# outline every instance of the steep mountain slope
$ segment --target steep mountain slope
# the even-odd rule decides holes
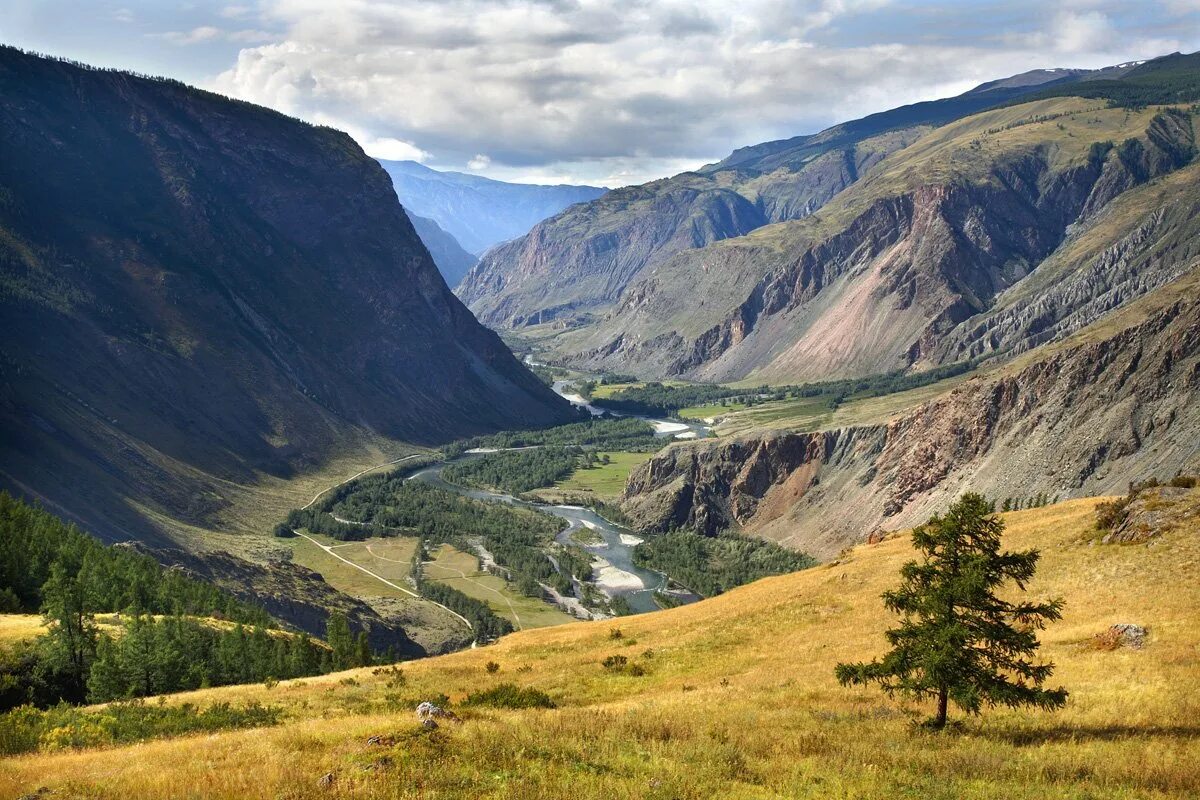
[[[1127,190],[1186,165],[1196,153],[1193,115],[1187,110],[1158,106],[1132,110],[1076,98],[1059,98],[1012,106],[968,117],[936,129],[880,162],[873,170],[809,218],[762,228],[747,236],[677,255],[629,286],[612,312],[587,330],[564,335],[557,346],[580,353],[573,362],[604,369],[715,380],[758,379],[780,381],[850,377],[908,368],[961,322],[992,309],[998,295],[1021,284],[1076,231],[1089,225],[1111,200]]]
[[[522,327],[557,319],[567,325],[584,325],[615,302],[629,283],[679,252],[744,234],[770,223],[802,218],[817,210],[890,153],[905,147],[931,128],[1042,89],[1098,75],[1113,76],[1121,69],[1103,71],[1041,70],[986,84],[957,97],[910,105],[835,126],[819,133],[739,149],[722,161],[699,170],[643,185],[617,189],[599,200],[573,207],[537,226],[529,235],[488,252],[458,291],[479,318],[493,327]]]
[[[482,327],[448,290],[397,201],[384,171],[346,135],[171,82],[82,67],[0,48],[0,342],[1,476],[5,484],[47,500],[104,537],[154,536],[154,515],[204,526],[228,503],[229,488],[307,471],[368,442],[433,442],[475,431],[546,424],[568,418],[569,407],[517,362],[496,336]]]
[[[809,432],[778,432],[670,446],[633,472],[626,490],[624,508],[645,529],[688,527],[707,534],[731,526],[828,559],[878,526],[891,529],[908,525],[945,505],[952,496],[968,488],[995,497],[1071,496],[1122,491],[1130,476],[1167,478],[1200,465],[1200,254],[1192,253],[1189,273],[1061,342],[1038,349],[910,410],[872,424]]]
[[[139,741],[135,744],[40,751],[0,762],[0,796],[16,796],[46,786],[57,794],[105,798],[451,797],[694,800],[708,799],[936,798],[940,800],[1037,800],[1077,798],[1190,798],[1200,793],[1197,681],[1200,677],[1200,521],[1193,514],[1145,547],[1095,544],[1093,499],[1005,515],[1005,549],[1039,548],[1043,556],[1026,595],[1032,600],[1063,597],[1065,617],[1039,633],[1042,658],[1057,665],[1051,684],[1066,686],[1072,698],[1063,711],[988,709],[981,718],[964,717],[954,734],[931,736],[914,725],[932,706],[887,699],[875,689],[843,689],[833,677],[836,662],[874,658],[887,650],[882,632],[896,621],[882,606],[879,593],[896,585],[901,565],[915,556],[907,535],[849,551],[838,563],[760,581],[695,605],[609,622],[582,623],[509,635],[495,645],[404,665],[401,672],[367,669],[296,681],[194,692],[166,698],[166,705],[260,702],[283,710],[279,726]],[[508,709],[462,701],[503,684],[545,692],[558,708]],[[416,703],[445,694],[462,720],[423,732],[413,712]],[[1115,646],[1105,635],[1120,622],[1141,625],[1150,632],[1141,648]]]
[[[416,232],[428,251],[438,269],[448,286],[454,287],[478,260],[465,250],[452,235],[432,220],[409,212],[408,216]]]
[[[603,195],[606,190],[598,187],[571,185],[545,185],[510,183],[463,173],[434,170],[412,161],[380,161],[391,177],[397,195],[403,205],[413,213],[434,220],[472,254],[480,254],[496,244],[523,235],[539,222],[574,204],[591,200]]]

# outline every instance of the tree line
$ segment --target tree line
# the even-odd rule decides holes
[[[670,416],[684,408],[714,404],[723,401],[741,402],[751,405],[759,402],[829,396],[833,407],[851,396],[866,397],[887,395],[927,385],[968,372],[975,367],[976,361],[964,361],[916,373],[898,371],[856,379],[837,380],[795,385],[737,388],[712,384],[693,384],[673,385],[654,382],[622,389],[607,397],[597,398],[592,401],[595,406],[620,412],[655,416]]]
[[[236,599],[216,587],[164,568],[150,557],[125,548],[107,546],[47,512],[0,491],[0,595],[6,611],[42,614],[47,633],[0,650],[0,709],[29,703],[45,707],[60,702],[96,702],[233,683],[309,675],[370,662],[372,658],[364,633],[352,638],[344,615],[332,614],[329,623],[329,648],[302,635],[285,634],[263,609]],[[118,614],[114,623],[106,626],[97,622],[97,614]]]
[[[591,418],[578,422],[542,429],[519,431],[507,431],[460,440],[443,447],[443,452],[447,458],[453,458],[470,449],[483,448],[510,448],[552,445],[589,447],[603,449],[642,452],[659,449],[663,442],[655,437],[653,426],[644,420],[625,417],[621,418],[607,416]]]
[[[533,449],[503,451],[465,459],[448,465],[442,473],[444,479],[456,484],[494,488],[514,495],[549,486],[570,477],[582,460],[591,463],[597,456],[576,446],[563,447],[547,446]]]
[[[712,537],[701,536],[689,531],[678,530],[648,538],[634,549],[634,562],[639,566],[664,573],[701,596],[711,597],[733,588],[767,576],[788,573],[808,568],[818,563],[811,556],[786,549],[775,543],[726,532]]]

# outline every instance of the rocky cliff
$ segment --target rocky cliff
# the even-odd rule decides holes
[[[740,529],[828,559],[878,526],[892,530],[916,523],[968,488],[998,499],[1123,492],[1130,478],[1167,477],[1200,465],[1200,263],[1191,271],[1099,325],[1088,327],[1062,343],[1035,352],[888,421],[877,424],[807,433],[781,432],[743,438],[673,445],[632,473],[624,497],[624,509],[646,530],[689,527],[708,534],[724,528]]]
[[[745,237],[676,256],[629,287],[611,312],[583,333],[562,336],[562,345],[579,351],[567,361],[595,369],[724,381],[750,378],[781,382],[860,376],[907,368],[923,359],[939,362],[981,355],[988,347],[946,343],[972,337],[955,330],[968,321],[976,330],[1011,289],[1010,313],[1028,315],[1016,297],[1043,303],[1045,298],[1024,288],[1040,282],[1041,264],[1089,231],[1115,226],[1137,239],[1121,219],[1096,219],[1115,197],[1188,164],[1196,153],[1192,114],[1174,108],[1138,110],[1098,107],[1090,101],[1058,99],[1010,107],[947,125],[897,152],[807,220],[766,227]],[[1101,294],[1094,279],[1078,272],[1075,283],[1097,289],[1093,296],[1058,285],[1060,314],[1078,320],[1057,330],[1061,336],[1097,315],[1082,308]],[[1125,284],[1126,301],[1179,273],[1162,267],[1157,281],[1141,273],[1140,288],[1112,273],[1102,280]],[[1077,247],[1058,260],[1076,267]],[[1142,197],[1144,208],[1164,210],[1154,198]]]
[[[1122,72],[1116,69],[1105,71],[1071,70],[1037,70],[1012,78],[990,82],[960,96],[905,106],[837,125],[818,133],[740,148],[723,161],[671,178],[617,190],[597,200],[570,208],[536,226],[529,234],[485,255],[459,288],[459,294],[480,319],[491,326],[517,328],[552,321],[564,327],[588,327],[614,303],[628,285],[679,253],[738,236],[765,225],[809,216],[856,181],[890,153],[903,148],[932,128],[1037,91]]]
[[[546,424],[569,418],[569,407],[521,365],[494,334],[480,326],[444,283],[396,199],[386,173],[345,134],[171,82],[88,68],[1,48],[0,53],[0,384],[0,480],[24,493],[38,496],[100,535],[154,537],[156,516],[205,527],[227,503],[228,487],[255,483],[264,475],[287,477],[371,441],[434,442],[479,431]]]

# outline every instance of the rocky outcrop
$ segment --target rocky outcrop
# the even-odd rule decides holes
[[[1200,294],[1200,278],[1194,273],[1154,294],[1155,307],[1130,311],[1123,328],[1102,338],[1083,334],[1025,364],[1012,366],[973,380],[886,423],[814,433],[784,433],[672,446],[632,472],[623,505],[640,526],[653,531],[682,525],[707,534],[723,528],[742,529],[827,558],[879,526],[892,529],[913,524],[968,489],[993,497],[1072,496],[1123,491],[1130,476],[1169,476],[1200,461]]]

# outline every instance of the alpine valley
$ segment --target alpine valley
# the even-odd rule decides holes
[[[1200,53],[1177,53],[1090,70],[1050,66],[778,141],[750,144],[696,170],[624,188],[513,183],[369,155],[348,133],[175,81],[0,48],[0,798],[615,798],[949,798],[1183,800],[1200,794],[1200,209]],[[276,56],[328,59],[341,38],[398,36],[383,14],[321,35],[327,49],[268,43],[238,65],[260,67]],[[537,66],[543,125],[557,132],[576,72]],[[431,17],[415,32],[444,48],[437,69],[452,73],[494,17],[469,37]],[[332,108],[374,95],[366,79],[334,88],[316,65],[300,83]],[[495,68],[535,60],[524,36],[544,21],[530,10]],[[402,93],[389,102],[423,124],[451,113],[461,96],[428,107]],[[155,38],[174,47],[236,41],[217,27]],[[602,37],[550,27],[558,48],[591,47]],[[463,91],[473,104],[498,89],[487,81]],[[492,119],[498,142],[520,115]]]

